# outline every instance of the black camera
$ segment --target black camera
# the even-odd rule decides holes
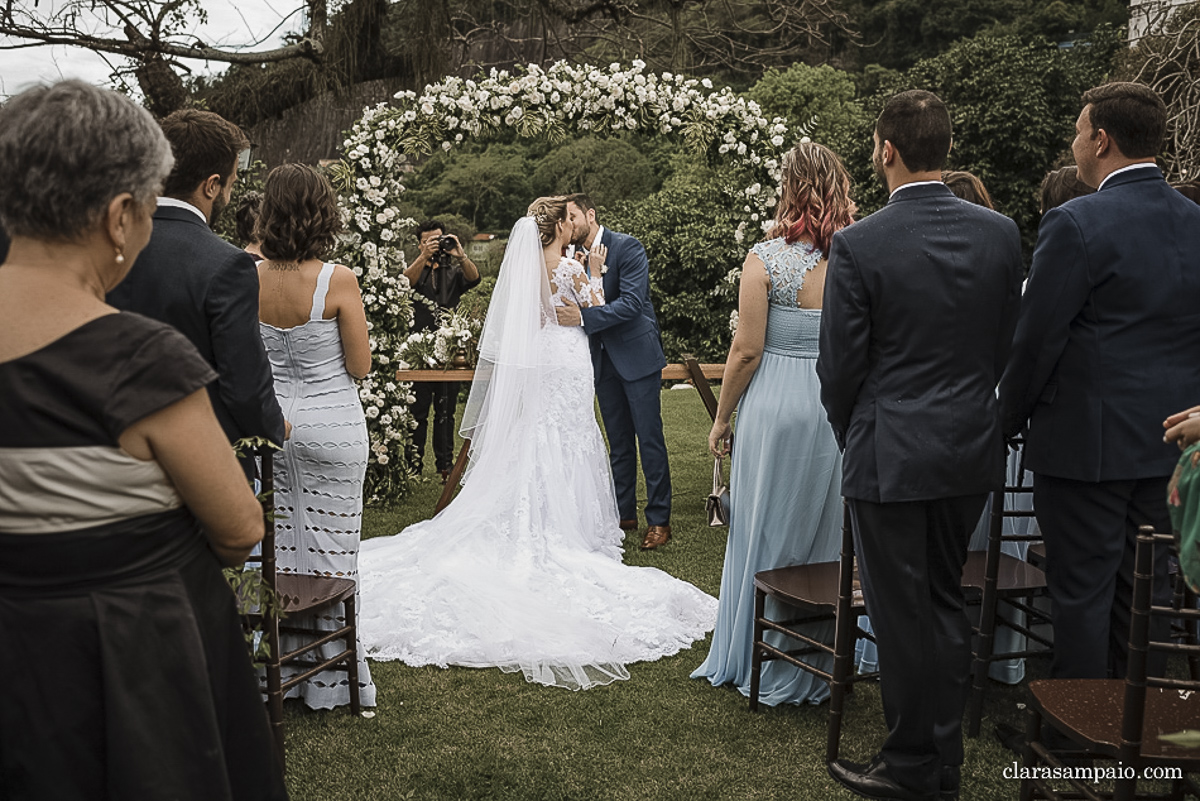
[[[439,250],[448,251],[454,250],[457,246],[457,241],[455,237],[451,235],[443,235],[438,238]]]

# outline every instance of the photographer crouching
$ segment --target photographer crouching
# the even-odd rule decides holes
[[[480,274],[475,264],[470,260],[456,236],[445,233],[444,225],[436,220],[429,220],[417,227],[419,254],[404,273],[414,290],[434,303],[437,309],[451,311],[457,307],[463,293],[480,284]],[[408,459],[410,471],[416,475],[422,472],[430,405],[434,406],[432,443],[436,468],[444,484],[454,462],[454,424],[460,382],[414,383],[415,403],[410,410],[417,422]],[[438,326],[437,314],[421,303],[415,303],[413,331],[435,330]]]

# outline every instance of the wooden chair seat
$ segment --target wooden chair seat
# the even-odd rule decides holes
[[[760,572],[755,575],[754,582],[756,589],[760,589],[769,596],[789,605],[799,607],[813,607],[832,614],[838,601],[839,561],[790,566]],[[853,608],[860,614],[865,614],[865,607],[860,600]]]
[[[355,581],[345,578],[290,574],[276,574],[276,592],[284,614],[300,614],[343,601],[355,592]]]
[[[997,579],[997,592],[1003,595],[1015,593],[1025,595],[1032,589],[1040,589],[1046,586],[1045,572],[1030,563],[1002,553],[999,556]],[[968,555],[963,572],[962,584],[964,588],[977,590],[982,592],[986,585],[987,571],[987,551],[972,551]]]
[[[1118,679],[1033,680],[1029,685],[1034,701],[1042,715],[1059,730],[1086,748],[1115,759],[1120,759],[1122,714],[1124,705],[1126,681]],[[1159,759],[1192,770],[1200,768],[1200,748],[1184,748],[1160,739],[1158,735],[1200,729],[1200,693],[1161,688],[1148,688],[1146,694],[1142,741],[1140,757],[1149,764]]]

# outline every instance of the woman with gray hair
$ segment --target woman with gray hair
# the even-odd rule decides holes
[[[120,282],[150,237],[155,197],[173,162],[169,145],[149,114],[121,95],[74,81],[26,90],[0,108],[0,223],[13,240],[0,274],[0,556],[0,794],[7,798],[279,799],[287,798],[232,598],[220,566],[241,563],[263,534],[261,512],[212,411],[205,388],[216,375],[185,338],[169,326],[105,305],[105,293]]]

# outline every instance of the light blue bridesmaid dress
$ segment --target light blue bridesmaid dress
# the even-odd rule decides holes
[[[734,684],[743,695],[749,695],[754,598],[753,577],[758,571],[799,564],[837,560],[840,551],[842,458],[820,400],[820,385],[815,371],[821,311],[798,308],[796,298],[806,275],[821,259],[821,253],[809,245],[773,239],[755,245],[752,251],[765,263],[771,284],[764,351],[761,362],[738,406],[731,471],[731,517],[720,592],[718,616],[708,657],[691,677],[708,679],[714,686]],[[770,661],[763,666],[759,701],[769,705],[823,702],[829,695],[825,682],[782,661]],[[832,623],[811,627],[812,634],[832,640]]]

